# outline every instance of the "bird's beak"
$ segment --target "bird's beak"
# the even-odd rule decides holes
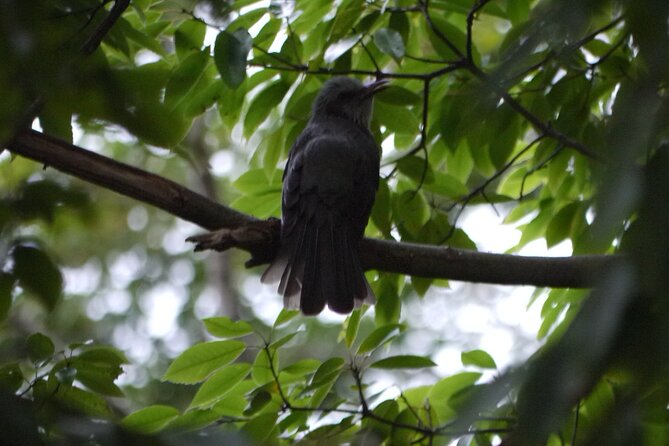
[[[381,91],[385,89],[389,86],[387,79],[379,79],[365,86],[365,92],[364,97],[370,97]]]

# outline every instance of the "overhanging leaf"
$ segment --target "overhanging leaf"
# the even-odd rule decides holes
[[[252,38],[245,29],[241,28],[231,33],[225,31],[221,31],[216,38],[214,50],[214,61],[223,81],[231,88],[235,89],[243,82],[246,77],[246,62],[248,54],[252,46]]]
[[[404,56],[405,50],[404,42],[400,33],[393,29],[385,28],[381,28],[374,33],[374,43],[380,50],[396,59],[400,59]]]

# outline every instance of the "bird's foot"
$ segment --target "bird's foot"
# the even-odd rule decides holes
[[[230,229],[226,228],[211,232],[192,236],[185,240],[195,244],[195,251],[213,250],[218,251],[225,251],[231,248],[236,247],[249,251],[253,257],[246,264],[248,267],[270,262],[273,258],[279,245],[280,220],[273,218],[267,220],[254,222],[236,228]]]

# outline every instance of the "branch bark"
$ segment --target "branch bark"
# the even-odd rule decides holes
[[[277,246],[260,231],[253,229],[264,222],[217,203],[172,181],[119,162],[33,130],[28,130],[19,133],[7,147],[10,151],[81,179],[157,207],[209,230],[223,229],[244,234],[243,241],[234,246],[249,251],[257,260],[270,261]],[[490,253],[366,238],[361,245],[361,258],[365,268],[414,276],[506,285],[530,285],[542,287],[589,287],[594,285],[605,270],[622,259],[618,256],[595,255],[568,257],[531,257]],[[270,224],[262,227],[271,228],[278,233],[278,225]]]

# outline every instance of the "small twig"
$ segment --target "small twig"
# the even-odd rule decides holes
[[[363,41],[364,36],[361,36],[358,40],[358,42],[368,56],[374,66],[377,73],[377,78],[379,73],[382,73],[382,71],[374,57]]]
[[[422,12],[430,29],[459,59],[465,59],[465,56],[462,52],[436,25],[433,21],[430,15],[429,10],[429,0],[422,0],[420,4]]]
[[[557,154],[561,152],[564,146],[559,143],[556,148],[547,158],[543,160],[538,164],[530,169],[524,174],[521,184],[519,194],[519,200],[524,200],[524,188],[526,180],[530,175],[541,169],[545,167],[547,163],[553,159]]]
[[[541,134],[533,140],[509,160],[503,167],[498,170],[481,184],[466,195],[455,201],[450,207],[445,210],[449,211],[452,210],[455,206],[460,205],[460,207],[454,218],[449,232],[440,244],[443,244],[453,236],[456,228],[457,222],[468,203],[477,195],[481,194],[492,206],[496,213],[497,210],[485,194],[485,189],[494,181],[498,178],[515,164],[517,160],[521,157],[547,135]]]
[[[251,66],[280,71],[287,71],[300,72],[305,74],[338,76],[343,75],[359,75],[374,76],[380,79],[407,79],[420,80],[433,79],[465,67],[461,60],[445,67],[426,73],[402,73],[378,72],[370,70],[355,69],[343,70],[338,70],[326,68],[317,68],[313,69],[306,65],[298,65],[290,64],[290,66],[275,66],[262,63],[250,62],[246,65]]]
[[[295,59],[299,62],[301,58],[298,50],[295,38],[295,34],[292,28],[288,17],[286,17],[286,25],[288,32],[288,37],[290,40],[291,44],[295,57]]]
[[[581,404],[581,403],[580,399],[579,401],[576,408],[574,421],[572,437],[571,438],[571,446],[575,446],[576,445],[576,441],[578,428],[579,420],[579,416]]]
[[[279,380],[278,374],[274,367],[273,360],[273,356],[269,348],[269,343],[266,342],[263,348],[267,356],[269,364],[270,371],[275,382],[278,394],[282,401],[284,409],[292,409],[292,405],[285,395]]]
[[[366,416],[370,413],[368,405],[362,387],[362,381],[359,369],[352,363],[350,369],[354,378],[359,398],[362,409],[362,417]]]
[[[467,22],[466,43],[466,58],[473,64],[472,47],[473,33],[472,31],[474,18],[478,11],[479,11],[491,0],[478,0],[476,4],[474,4],[467,15],[466,24]]]
[[[129,6],[130,0],[116,0],[113,5],[108,14],[93,33],[85,40],[81,47],[81,51],[84,55],[88,55],[94,52],[98,47],[106,35],[120,17],[125,10]]]

